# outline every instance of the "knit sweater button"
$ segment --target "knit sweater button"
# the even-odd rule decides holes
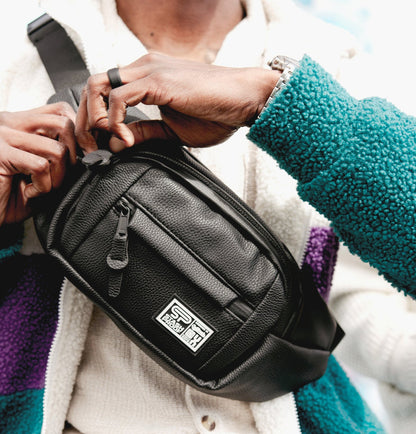
[[[215,429],[216,425],[215,421],[209,416],[208,415],[204,415],[201,419],[202,424],[204,428],[208,431],[212,431]]]

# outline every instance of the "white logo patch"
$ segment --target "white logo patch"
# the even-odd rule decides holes
[[[178,300],[175,297],[162,311],[156,318],[156,320],[177,338],[188,347],[191,351],[196,352],[210,337],[214,332],[213,330]]]

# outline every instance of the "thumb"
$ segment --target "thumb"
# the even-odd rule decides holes
[[[142,120],[127,124],[127,126],[133,134],[134,140],[134,145],[139,144],[152,139],[168,139],[177,141],[178,139],[177,135],[172,131],[164,121],[160,120]],[[114,136],[109,140],[109,146],[112,152],[118,152],[128,147],[133,146]]]

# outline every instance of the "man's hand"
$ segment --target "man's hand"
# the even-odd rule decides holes
[[[94,151],[97,147],[94,137],[94,130],[109,130],[114,136],[110,141],[110,148],[115,152],[153,138],[163,138],[177,140],[189,146],[207,146],[222,142],[232,134],[236,128],[250,123],[258,115],[279,78],[279,72],[258,68],[227,68],[182,60],[158,54],[148,54],[126,67],[120,69],[120,76],[124,85],[112,90],[107,75],[103,73],[91,76],[83,93],[76,121],[76,135],[78,143],[86,152]],[[138,121],[128,125],[123,124],[127,106],[134,106],[140,103],[159,106],[163,120]]]
[[[64,177],[68,156],[72,164],[76,162],[76,148],[74,132],[75,113],[67,103],[57,103],[26,111],[18,112],[0,112],[0,224],[18,222],[30,216],[29,199],[48,192],[62,183]]]

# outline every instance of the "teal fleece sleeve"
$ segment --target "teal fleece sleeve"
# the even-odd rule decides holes
[[[277,160],[282,168],[298,180],[298,193],[329,219],[340,238],[349,246],[350,250],[375,267],[395,286],[416,298],[416,280],[414,276],[416,268],[416,119],[401,112],[387,101],[379,98],[354,99],[328,74],[313,60],[305,56],[286,87],[281,91],[251,128],[248,137]]]
[[[319,379],[304,386],[295,392],[295,397],[302,434],[330,433],[345,434],[357,433],[366,434],[380,434],[385,432],[382,426],[366,403],[361,397],[342,368],[333,356],[329,357],[326,373]]]

